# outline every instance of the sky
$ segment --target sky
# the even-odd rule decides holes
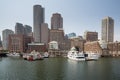
[[[65,34],[69,34],[68,33],[74,32],[78,35],[79,35],[83,36],[85,31],[94,31],[98,32],[99,39],[101,39],[101,21],[104,17],[109,16],[113,18],[114,20],[114,41],[120,41],[120,8],[120,0],[0,0],[0,34],[2,37],[2,31],[5,29],[10,29],[14,31],[16,22],[22,23],[24,25],[29,25],[33,27],[33,6],[37,4],[42,5],[45,9],[45,22],[48,23],[50,29],[51,22],[51,18],[53,13],[60,13],[63,18],[63,26]]]

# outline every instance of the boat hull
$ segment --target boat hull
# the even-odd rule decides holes
[[[69,57],[67,58],[73,60],[78,61],[85,61],[85,58],[75,58]]]
[[[86,54],[88,55],[86,58],[86,60],[98,60],[100,56],[97,54],[90,54],[92,53],[88,54],[90,53]]]

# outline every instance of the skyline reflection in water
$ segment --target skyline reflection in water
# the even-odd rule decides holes
[[[48,58],[43,60],[37,61],[28,61],[24,60],[21,58],[16,58],[9,57],[5,58],[1,58],[3,59],[0,61],[0,80],[119,80],[120,78],[120,70],[119,72],[120,64],[120,58],[100,58],[100,60],[96,61],[76,61],[70,60],[66,58]]]

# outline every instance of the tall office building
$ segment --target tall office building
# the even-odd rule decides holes
[[[32,27],[28,25],[24,25],[25,35],[29,35],[28,36],[32,33]]]
[[[114,40],[114,21],[111,17],[107,17],[103,19],[102,20],[102,35],[101,36],[103,41],[108,42],[113,42]]]
[[[61,29],[62,28],[63,30],[63,17],[62,19],[61,15],[62,14],[56,13],[52,15],[51,20],[51,29]]]
[[[72,32],[74,33],[71,33],[67,34],[67,36],[69,39],[75,37],[76,37],[76,33]]]
[[[44,44],[48,45],[48,42],[49,38],[48,40],[49,35],[49,31],[48,24],[46,23],[42,23],[41,26],[41,31],[42,29],[41,34],[41,43],[46,43]]]
[[[39,42],[40,44],[41,40],[41,24],[44,23],[44,8],[40,5],[34,5],[33,10],[33,30],[34,28],[33,32],[34,42]]]
[[[3,43],[2,41],[3,47],[3,49],[6,50],[8,49],[8,45],[9,39],[8,38],[10,34],[14,34],[14,32],[12,30],[6,29],[2,31]]]
[[[24,34],[25,33],[23,24],[19,23],[16,23],[15,28],[15,34]]]

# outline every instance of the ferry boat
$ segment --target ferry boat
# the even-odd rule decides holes
[[[75,47],[72,47],[70,51],[68,52],[67,57],[70,59],[78,61],[85,61],[85,57],[83,52],[81,52],[77,51]]]
[[[85,53],[85,56],[86,60],[98,60],[100,58],[100,54],[91,52],[92,53]]]

